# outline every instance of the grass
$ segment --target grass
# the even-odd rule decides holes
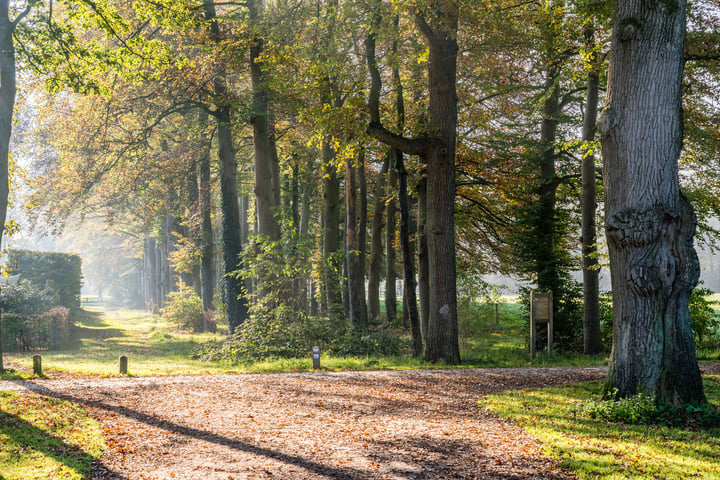
[[[220,373],[235,371],[229,365],[219,363],[210,364],[190,358],[192,351],[199,344],[220,337],[220,334],[195,334],[178,332],[161,317],[142,311],[94,306],[84,309],[76,322],[75,338],[67,350],[41,352],[44,371],[51,378],[53,371],[60,370],[105,376],[118,375],[118,356],[125,355],[129,360],[129,374],[138,376],[155,375]],[[20,366],[24,370],[32,367],[32,353],[5,355],[8,363]]]
[[[572,470],[582,479],[655,479],[720,478],[720,428],[702,430],[658,425],[629,425],[585,418],[576,414],[578,404],[599,398],[602,385],[597,382],[568,386],[510,392],[486,396],[480,404],[502,417],[512,420],[535,436],[544,446],[545,453],[559,460],[562,466]],[[720,376],[705,376],[707,398],[714,404],[720,403]]]
[[[97,422],[89,418],[81,408],[71,403],[37,395],[19,395],[8,392],[0,392],[0,478],[7,480],[44,479],[76,479],[89,478],[91,463],[100,456],[105,447],[100,426]]]
[[[224,338],[222,334],[196,334],[180,332],[161,317],[144,311],[110,308],[95,301],[86,305],[76,322],[76,333],[72,343],[65,351],[41,351],[44,373],[50,377],[57,371],[76,372],[82,374],[109,376],[119,375],[118,357],[125,354],[129,361],[129,374],[136,376],[182,374],[245,373],[295,371],[308,371],[313,368],[309,351],[307,358],[289,359],[247,360],[239,363],[201,361],[192,357],[193,350],[199,345],[210,340]],[[532,362],[526,345],[526,326],[518,304],[500,304],[497,323],[493,314],[485,316],[486,322],[478,321],[461,331],[463,367],[485,367],[600,365],[606,362],[605,356],[589,357],[578,355],[565,356],[557,354],[550,358],[541,354]],[[429,364],[413,357],[330,357],[322,354],[322,368],[328,370],[451,368],[443,365]],[[37,352],[5,354],[6,363],[18,370],[12,376],[31,377],[32,355]]]

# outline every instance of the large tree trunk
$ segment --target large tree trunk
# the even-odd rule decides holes
[[[268,104],[268,94],[263,77],[262,67],[263,39],[256,36],[250,46],[249,57],[253,99],[253,113],[251,119],[253,127],[255,190],[258,227],[258,233],[274,241],[279,240],[280,236],[280,229],[275,210],[279,206],[279,178],[275,178],[278,167],[273,163],[277,163],[277,154],[275,150],[275,141],[271,137],[270,114]],[[259,16],[259,0],[249,0],[247,4],[251,24],[257,24]]]
[[[456,1],[436,3],[432,12],[419,9],[415,11],[417,25],[427,42],[429,49],[428,75],[429,87],[428,129],[423,140],[409,139],[389,131],[382,126],[379,113],[379,105],[381,81],[375,58],[375,33],[371,31],[366,40],[367,59],[372,81],[369,98],[370,122],[368,130],[374,137],[387,144],[406,153],[424,157],[427,162],[427,235],[429,270],[429,311],[425,359],[430,362],[444,361],[449,364],[460,363],[457,310],[454,219],[455,179],[455,158],[457,115],[457,103],[456,88],[458,5]],[[380,25],[380,8],[376,2],[374,12],[373,25]]]
[[[596,223],[597,193],[595,163],[595,157],[590,150],[585,150],[582,162],[582,192],[581,196],[582,212],[582,232],[581,236],[583,253],[583,295],[584,313],[583,322],[584,354],[595,354],[603,351],[600,323],[599,292],[599,283],[600,265],[598,259]],[[583,129],[583,141],[591,142],[595,139],[599,88],[599,74],[598,55],[595,50],[594,27],[589,23],[585,29],[586,45],[589,55],[590,68],[588,72],[588,80],[585,113]]]
[[[360,235],[358,229],[359,224],[357,198],[357,172],[358,168],[353,165],[356,160],[348,156],[345,163],[345,189],[346,211],[346,230],[345,237],[347,273],[349,315],[351,323],[354,327],[361,329],[367,328],[367,310],[365,300],[365,293],[364,278],[360,252],[361,246],[359,239]]]
[[[608,240],[613,296],[613,344],[606,393],[623,397],[637,394],[656,395],[659,402],[674,405],[705,402],[705,398],[692,335],[688,303],[690,294],[699,277],[699,264],[693,245],[696,220],[692,207],[679,190],[678,161],[683,139],[681,103],[686,2],[682,0],[661,1],[626,0],[617,2],[612,40],[610,72],[606,105],[600,124],[602,136],[606,197],[606,233]]]
[[[9,0],[0,0],[0,239],[2,239],[6,218],[9,193],[9,176],[8,169],[10,141],[12,130],[13,115],[16,96],[16,76],[15,53],[13,38],[13,33],[17,24],[29,11],[30,5],[12,22],[9,17]],[[4,371],[1,342],[0,343],[0,372]],[[0,340],[2,334],[0,328]]]
[[[438,7],[438,13],[433,13],[430,30],[424,19],[418,18],[429,46],[429,111],[430,131],[439,136],[426,148],[427,172],[427,219],[426,229],[428,248],[430,290],[428,328],[425,359],[430,362],[444,361],[449,364],[457,364],[461,361],[459,352],[456,283],[454,210],[455,190],[455,158],[457,118],[456,74],[458,5],[453,1]]]
[[[220,178],[222,222],[223,267],[229,332],[233,334],[238,326],[245,321],[248,315],[248,308],[242,286],[242,278],[234,273],[241,269],[242,265],[241,261],[242,245],[240,234],[240,219],[238,202],[237,173],[237,165],[232,140],[231,117],[230,107],[224,103],[228,96],[225,71],[220,67],[214,82],[214,95],[217,101],[217,105],[213,114],[217,124],[218,152],[220,163]],[[204,0],[203,5],[206,19],[211,22],[209,26],[211,36],[215,42],[220,42],[220,30],[217,22],[214,2],[210,0]]]

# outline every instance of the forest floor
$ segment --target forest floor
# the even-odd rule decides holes
[[[604,378],[605,367],[552,367],[538,368],[291,373],[279,374],[166,376],[158,377],[66,378],[0,381],[0,389],[50,396],[78,403],[101,423],[108,448],[93,468],[92,479],[183,479],[451,479],[557,479],[574,477],[542,454],[536,441],[521,429],[476,406],[480,396],[501,391],[541,387]]]

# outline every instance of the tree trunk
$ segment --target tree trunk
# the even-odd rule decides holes
[[[275,210],[280,204],[275,202],[279,197],[279,178],[275,179],[277,156],[274,139],[271,139],[270,114],[268,104],[268,93],[264,82],[262,68],[263,38],[257,37],[252,40],[249,51],[250,72],[252,86],[253,110],[251,121],[253,128],[255,189],[258,229],[258,233],[274,241],[280,240],[280,229]],[[259,16],[258,0],[249,0],[247,3],[251,25],[257,24]]]
[[[582,192],[581,196],[582,212],[582,232],[581,237],[583,252],[583,297],[584,311],[583,322],[584,354],[596,354],[603,351],[601,332],[599,297],[599,283],[600,265],[598,260],[596,222],[595,218],[597,206],[597,184],[595,172],[595,156],[586,149],[582,162]],[[595,138],[599,87],[599,67],[594,38],[594,27],[589,23],[585,28],[586,46],[589,56],[590,68],[588,72],[588,82],[582,140],[586,142],[592,142]]]
[[[426,223],[427,201],[427,195],[425,166],[424,161],[422,165],[421,177],[417,185],[418,205],[417,240],[418,274],[418,282],[421,332],[424,341],[427,339],[428,324],[429,316],[429,267],[427,251],[427,238],[425,228]]]
[[[329,137],[322,146],[323,166],[323,179],[324,193],[323,198],[324,202],[323,207],[324,228],[323,235],[323,250],[325,261],[324,287],[325,291],[325,306],[331,314],[340,313],[342,306],[342,299],[341,276],[342,267],[339,256],[339,201],[339,181],[334,163],[335,155]]]
[[[14,108],[16,97],[16,78],[15,49],[12,35],[17,24],[29,11],[30,5],[12,22],[9,17],[9,0],[0,0],[0,239],[2,239],[7,215],[7,209],[9,194],[9,152]],[[0,343],[0,372],[4,371],[1,342]],[[2,332],[0,328],[0,340],[2,337]]]
[[[220,161],[223,253],[225,292],[229,330],[231,334],[235,332],[236,328],[245,321],[248,315],[248,306],[244,295],[242,277],[232,274],[242,269],[242,244],[240,240],[240,219],[237,192],[237,166],[232,143],[232,139],[229,108],[221,105],[215,114],[218,126],[219,155]]]
[[[237,165],[232,141],[231,114],[230,106],[224,103],[228,96],[225,71],[220,67],[214,81],[214,94],[216,101],[216,107],[213,115],[217,123],[218,153],[220,164],[220,176],[222,223],[223,266],[229,333],[233,334],[238,326],[248,317],[248,307],[242,286],[242,278],[238,275],[233,274],[242,268],[241,256],[242,246],[240,235],[240,221],[238,201],[237,174]],[[219,26],[217,22],[214,1],[204,0],[203,5],[206,19],[210,22],[209,28],[211,37],[217,42],[221,41]]]
[[[458,46],[457,35],[459,8],[457,2],[438,2],[432,12],[416,9],[416,23],[425,38],[429,48],[428,74],[429,80],[428,130],[422,139],[409,139],[384,129],[380,120],[379,106],[381,79],[375,58],[375,33],[371,31],[366,40],[367,59],[371,78],[371,89],[369,97],[370,122],[368,128],[369,133],[379,140],[406,153],[424,157],[427,162],[427,234],[429,269],[429,313],[425,359],[430,362],[444,361],[449,364],[460,363],[457,310],[454,216],[455,182],[455,157],[457,118],[456,74]],[[379,4],[375,3],[373,26],[379,26],[380,20]]]
[[[211,198],[211,177],[210,146],[206,137],[203,146],[203,155],[200,162],[199,169],[199,205],[202,222],[202,243],[201,248],[202,252],[201,263],[201,293],[203,313],[206,319],[211,315],[209,312],[214,310],[213,303],[215,279],[214,258],[214,239],[211,214],[212,209]],[[207,118],[205,118],[203,123],[207,123]]]
[[[352,326],[361,329],[367,328],[367,312],[365,300],[365,294],[363,270],[361,264],[359,233],[358,228],[359,220],[357,200],[357,172],[358,168],[354,166],[355,160],[349,155],[345,163],[345,189],[346,211],[346,226],[345,237],[347,272],[349,316]]]
[[[678,161],[683,139],[681,101],[686,2],[682,0],[660,1],[627,0],[616,3],[606,106],[600,121],[603,148],[606,197],[606,233],[608,240],[613,297],[613,346],[606,389],[606,396],[628,397],[640,393],[657,396],[658,402],[673,405],[706,402],[692,335],[688,303],[690,294],[699,278],[699,264],[693,245],[696,220],[692,206],[679,190]]]
[[[399,187],[400,221],[400,238],[403,268],[403,278],[404,312],[406,309],[411,332],[413,349],[413,356],[422,355],[423,345],[417,305],[413,259],[409,233],[410,227],[409,201],[408,197],[407,180],[408,173],[404,166],[404,160],[402,152],[396,151],[396,167],[398,175]]]
[[[397,313],[396,274],[397,269],[396,262],[395,237],[396,239],[396,207],[395,192],[397,180],[397,172],[395,166],[396,163],[394,150],[388,150],[389,163],[390,161],[387,178],[386,222],[385,263],[385,277],[386,281],[385,294],[385,301],[386,323],[390,324],[394,323]]]
[[[371,247],[369,264],[368,293],[369,312],[370,320],[374,321],[378,318],[380,311],[379,290],[381,277],[382,257],[383,218],[385,210],[385,201],[384,197],[385,181],[389,163],[389,156],[386,156],[374,190],[375,203],[373,217],[371,223]]]

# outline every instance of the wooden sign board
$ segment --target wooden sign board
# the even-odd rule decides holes
[[[548,356],[551,356],[553,344],[553,298],[552,291],[548,292],[531,292],[530,301],[530,325],[531,329],[530,340],[530,348],[531,358],[535,359],[537,336],[537,323],[547,323],[547,344]]]

